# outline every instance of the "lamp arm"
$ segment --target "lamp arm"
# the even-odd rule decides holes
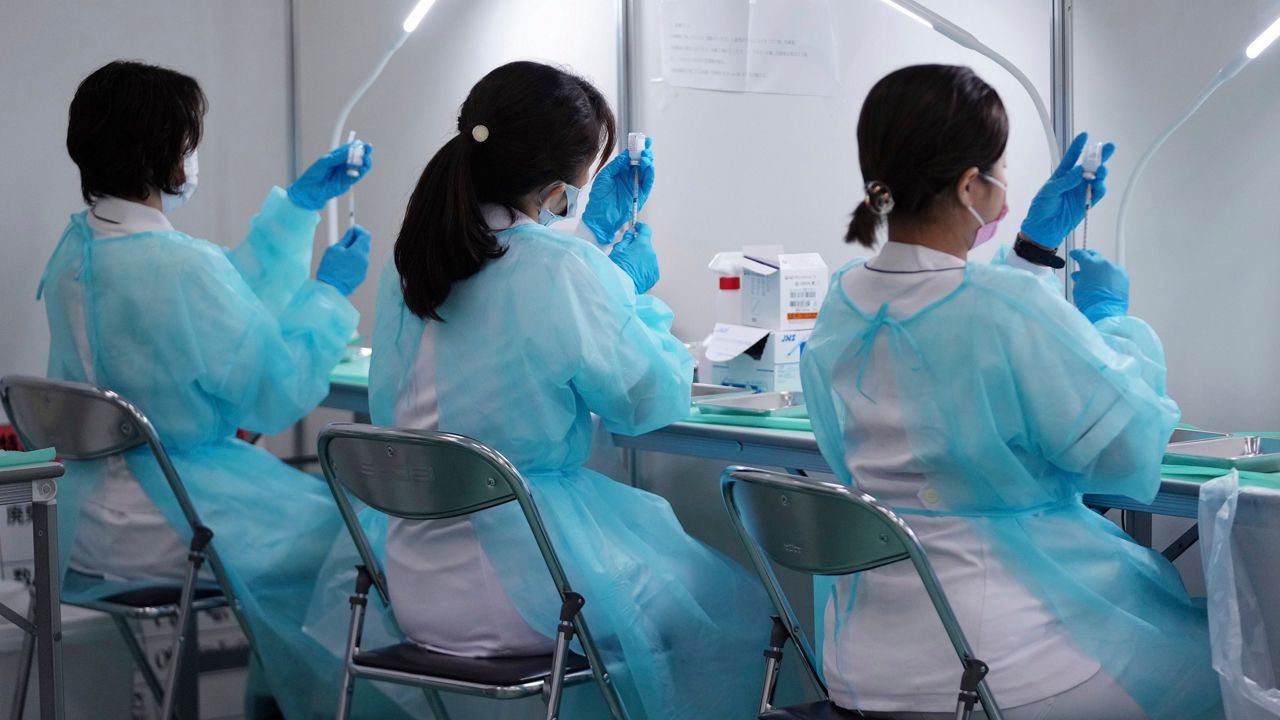
[[[1177,120],[1167,127],[1152,143],[1146,150],[1137,163],[1126,186],[1118,212],[1116,232],[1117,242],[1116,262],[1123,268],[1127,262],[1127,238],[1126,231],[1127,217],[1134,190],[1148,165],[1155,155],[1168,139],[1190,119],[1213,94],[1220,87],[1236,75],[1248,62],[1248,57],[1242,56],[1227,65],[1223,66]]]
[[[1061,153],[1050,114],[1040,94],[1031,81],[1020,69],[1004,56],[980,41],[970,33],[943,16],[914,0],[891,0],[896,4],[923,18],[938,32],[962,46],[977,52],[998,64],[1017,80],[1031,99],[1040,118],[1048,146],[1050,159],[1050,172],[1056,167],[1061,157]]]
[[[336,121],[331,139],[330,148],[336,148],[342,143],[342,133],[351,112],[362,97],[376,81],[392,57],[408,38],[411,33],[403,31],[382,57],[372,71],[346,102],[340,111]],[[328,245],[332,246],[337,244],[339,238],[338,229],[338,212],[335,198],[327,203],[328,225]]]

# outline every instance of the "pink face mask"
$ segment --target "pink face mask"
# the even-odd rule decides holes
[[[992,222],[987,222],[972,205],[966,208],[979,224],[971,249],[977,248],[993,238],[1000,222],[1007,214],[1009,209],[1006,200],[999,214]],[[1007,186],[996,178],[981,173],[980,177],[998,187],[1007,194]]]

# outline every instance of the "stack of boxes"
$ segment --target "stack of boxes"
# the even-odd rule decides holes
[[[759,392],[800,390],[799,361],[828,290],[829,276],[825,263],[817,253],[786,254],[781,246],[754,246],[743,249],[741,296],[741,324],[718,323],[706,346],[706,356],[711,365],[710,383],[748,389]]]

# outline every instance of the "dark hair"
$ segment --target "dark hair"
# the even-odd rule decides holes
[[[930,211],[935,200],[973,166],[988,173],[1005,152],[1009,131],[1007,113],[997,92],[967,67],[944,65],[920,65],[903,68],[883,77],[871,90],[862,108],[857,130],[860,165],[868,197],[856,207],[845,240],[873,248],[878,222],[891,211],[894,217],[918,218]]]
[[[66,144],[69,155],[80,171],[82,196],[89,205],[103,195],[139,200],[154,190],[177,195],[186,180],[182,161],[200,142],[207,105],[206,98],[196,79],[169,69],[132,61],[114,61],[96,70],[80,83],[69,109]]]
[[[603,95],[586,80],[558,68],[534,62],[513,62],[492,70],[473,87],[459,111],[456,134],[429,161],[410,198],[393,253],[406,306],[418,317],[443,320],[437,311],[447,298],[453,283],[474,275],[489,261],[506,253],[486,224],[480,204],[493,203],[512,209],[527,195],[557,181],[569,182],[604,149],[613,146],[616,136],[615,119]]]

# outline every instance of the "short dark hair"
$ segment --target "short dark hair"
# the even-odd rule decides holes
[[[1004,154],[1008,142],[1009,124],[1006,111],[997,92],[968,67],[935,64],[904,67],[884,77],[873,87],[863,105],[857,129],[860,165],[864,182],[884,184],[893,198],[892,216],[918,217],[929,212],[937,198],[973,166],[987,173]],[[845,239],[872,248],[880,218],[864,200],[856,208]]]
[[[182,160],[197,147],[202,135],[207,99],[195,78],[169,69],[134,61],[114,61],[96,70],[81,82],[69,108],[66,144],[69,155],[80,171],[82,196],[89,205],[102,196],[141,199],[154,189],[177,195],[186,180]]]
[[[403,297],[409,310],[422,319],[442,320],[438,311],[448,297],[452,285],[479,272],[486,263],[506,253],[485,221],[480,204],[489,202],[515,209],[522,197],[555,181],[570,182],[594,158],[615,143],[617,130],[614,115],[602,93],[585,79],[564,70],[537,62],[516,61],[494,69],[474,86],[458,112],[457,133],[429,161],[410,198],[394,250],[394,261],[400,274]]]

